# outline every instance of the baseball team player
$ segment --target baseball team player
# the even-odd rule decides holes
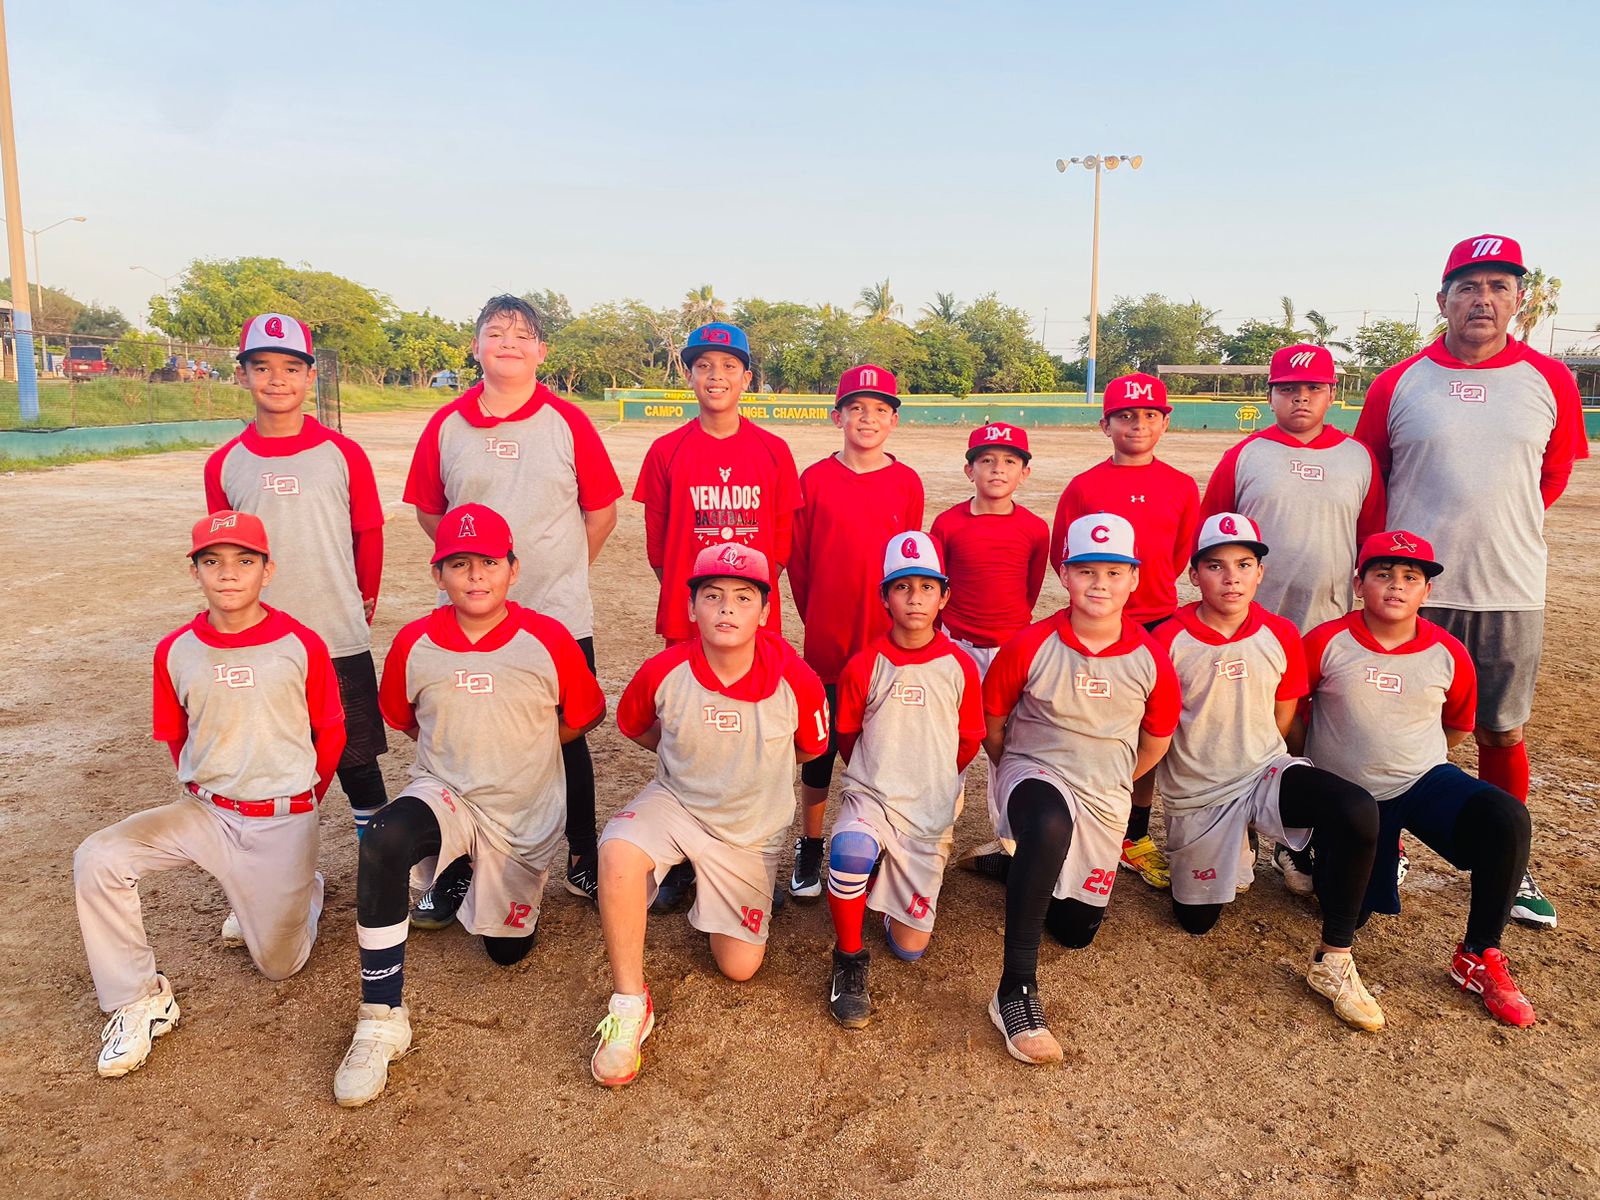
[[[404,493],[425,533],[433,540],[445,511],[469,502],[486,505],[507,519],[517,542],[520,565],[511,600],[559,622],[577,640],[592,673],[596,669],[589,570],[615,525],[622,488],[604,445],[584,412],[552,393],[536,376],[548,351],[541,316],[531,304],[513,295],[489,299],[477,317],[471,353],[482,369],[482,381],[439,410],[428,423],[416,447]],[[594,900],[596,892],[595,774],[587,741],[580,737],[562,745],[568,809],[566,832],[570,852],[565,881],[568,892]],[[413,924],[426,930],[448,927],[469,883],[465,865],[444,872],[412,913]]]
[[[982,677],[1000,646],[1031,622],[1049,560],[1050,533],[1045,521],[1015,501],[1015,494],[1031,472],[1031,453],[1026,429],[1000,422],[980,426],[969,434],[964,471],[975,493],[937,516],[929,530],[952,584],[940,621],[943,630],[976,663]],[[963,856],[957,863],[1003,880],[1010,856],[998,842],[990,842]],[[993,770],[986,772],[986,799],[992,827],[998,828]]]
[[[1193,478],[1155,457],[1156,446],[1168,427],[1171,410],[1165,384],[1153,375],[1133,374],[1112,379],[1104,390],[1101,429],[1112,442],[1112,456],[1072,479],[1057,504],[1052,530],[1052,546],[1060,547],[1069,524],[1084,514],[1103,511],[1121,515],[1134,526],[1140,560],[1139,585],[1127,604],[1127,616],[1150,631],[1173,614],[1177,606],[1176,582],[1187,564],[1198,521],[1199,493]],[[1152,778],[1136,779],[1120,865],[1135,872],[1152,888],[1169,887],[1169,866],[1148,831],[1156,781]]]
[[[1182,710],[1170,747],[1156,769],[1167,816],[1167,842],[1173,914],[1191,935],[1207,933],[1236,894],[1241,851],[1250,827],[1298,850],[1317,842],[1316,889],[1322,912],[1321,942],[1308,967],[1307,984],[1332,1002],[1336,1014],[1347,1023],[1370,1032],[1383,1028],[1383,1011],[1361,981],[1350,950],[1374,858],[1379,820],[1374,798],[1355,784],[1288,752],[1285,739],[1307,687],[1303,646],[1293,623],[1255,603],[1268,549],[1255,522],[1241,513],[1219,513],[1202,523],[1188,576],[1202,598],[1181,608],[1153,634],[1170,655],[1182,693]]]
[[[869,954],[861,943],[865,908],[882,913],[885,939],[892,954],[905,961],[920,960],[930,941],[942,879],[962,801],[962,774],[985,734],[979,673],[973,660],[934,625],[951,592],[934,543],[926,533],[895,534],[883,552],[880,600],[890,616],[890,629],[849,660],[839,680],[833,727],[846,766],[839,810],[832,832],[828,877],[829,905],[836,935],[830,980],[830,1012],[842,1026],[864,1027],[871,1013],[868,979]]]
[[[375,816],[360,844],[356,893],[361,995],[353,1041],[334,1077],[334,1095],[342,1107],[365,1105],[384,1090],[389,1063],[409,1051],[412,1031],[403,992],[410,875],[417,865],[425,878],[464,856],[474,869],[454,916],[469,933],[482,935],[488,956],[500,966],[518,963],[532,948],[550,866],[560,857],[567,792],[561,748],[600,724],[606,702],[577,642],[556,620],[508,599],[522,567],[507,520],[485,505],[467,504],[445,513],[436,527],[432,576],[450,602],[404,627],[393,641],[384,665],[381,701],[386,722],[417,742],[412,775],[401,796]]]
[[[1461,988],[1480,995],[1492,1016],[1515,1027],[1534,1024],[1535,1012],[1514,981],[1499,943],[1527,865],[1532,826],[1525,804],[1491,782],[1474,778],[1447,761],[1448,750],[1466,738],[1479,712],[1472,659],[1460,640],[1419,614],[1429,602],[1432,582],[1444,570],[1429,541],[1402,529],[1375,534],[1362,544],[1355,587],[1363,607],[1315,629],[1305,640],[1309,690],[1307,706],[1289,740],[1293,747],[1303,733],[1305,751],[1322,767],[1363,786],[1377,799],[1380,820],[1376,860],[1362,907],[1362,922],[1371,912],[1400,913],[1395,861],[1402,830],[1418,837],[1455,866],[1471,873],[1471,895],[1465,934],[1452,956],[1451,976]]]
[[[885,540],[898,533],[921,529],[924,505],[923,485],[916,472],[887,452],[884,446],[898,419],[897,381],[892,373],[871,363],[845,370],[839,381],[832,419],[843,435],[843,448],[808,467],[800,476],[801,505],[795,512],[788,574],[796,606],[804,625],[803,658],[822,680],[831,709],[836,705],[836,682],[849,659],[886,631],[890,620],[876,594]],[[826,751],[801,767],[802,835],[797,841],[789,893],[802,900],[821,896],[822,828],[836,752],[832,739]]]
[[[169,747],[183,793],[171,804],[137,813],[86,838],[75,852],[73,867],[78,919],[100,1007],[111,1016],[103,1030],[97,1071],[104,1077],[122,1076],[144,1064],[156,1039],[174,1028],[181,1014],[171,986],[157,966],[143,926],[138,884],[145,874],[194,864],[213,875],[223,887],[255,966],[271,980],[287,979],[305,964],[316,936],[324,882],[316,869],[318,838],[317,804],[331,783],[346,739],[335,671],[322,639],[289,616],[260,602],[274,574],[265,527],[255,515],[224,510],[200,519],[191,531],[191,573],[205,598],[206,610],[159,641],[154,658],[153,735]]]
[[[1544,513],[1564,492],[1575,460],[1589,456],[1577,384],[1569,367],[1508,336],[1507,329],[1523,302],[1521,246],[1508,236],[1485,234],[1458,242],[1447,259],[1437,300],[1446,325],[1445,333],[1422,351],[1379,374],[1368,392],[1355,434],[1372,449],[1388,486],[1387,527],[1417,530],[1432,539],[1450,568],[1432,595],[1425,616],[1466,644],[1476,667],[1479,685],[1474,729],[1481,777],[1526,802],[1530,779],[1524,728],[1531,713],[1542,646],[1548,553],[1543,534]],[[1556,911],[1529,872],[1521,881],[1511,916],[1527,924],[1555,926]]]
[[[767,629],[774,572],[763,552],[731,541],[702,549],[689,569],[680,602],[690,613],[699,636],[672,646],[643,663],[618,705],[617,726],[624,735],[658,755],[655,778],[606,824],[600,841],[600,915],[614,986],[606,1015],[599,1024],[590,1073],[603,1086],[631,1083],[640,1068],[640,1047],[653,1028],[655,1016],[643,969],[645,925],[652,894],[673,864],[692,861],[699,879],[688,922],[708,935],[712,956],[723,975],[738,982],[752,977],[764,958],[769,915],[781,854],[795,810],[794,766],[821,753],[828,741],[828,713],[821,682],[784,640]]]
[[[262,598],[311,627],[327,644],[339,683],[348,739],[336,775],[349,801],[358,835],[387,798],[378,758],[387,748],[371,646],[370,625],[378,600],[382,569],[384,516],[369,458],[356,442],[300,411],[315,380],[313,338],[304,323],[283,314],[267,313],[249,319],[241,333],[236,379],[251,392],[255,419],[207,459],[203,474],[208,509],[254,513],[273,531],[274,577]],[[223,940],[232,943],[238,934],[231,919]]]
[[[1013,1057],[1032,1064],[1061,1061],[1062,1048],[1046,1024],[1036,976],[1042,929],[1070,948],[1087,947],[1101,924],[1117,874],[1134,779],[1153,769],[1170,742],[1182,702],[1172,664],[1162,649],[1124,610],[1140,581],[1133,524],[1116,514],[1096,513],[1077,518],[1067,528],[1058,569],[1070,606],[1026,628],[1002,647],[984,679],[985,749],[996,767],[1002,837],[1016,846],[1007,878],[1004,968],[988,1011]]]
[[[738,402],[752,380],[748,339],[742,328],[724,323],[712,323],[694,330],[680,354],[699,408],[696,418],[654,440],[647,453],[632,497],[645,508],[647,557],[660,583],[656,628],[669,646],[697,635],[684,602],[684,589],[701,549],[732,542],[759,551],[771,567],[771,588],[790,557],[794,516],[802,501],[798,476],[788,443],[740,415]],[[680,904],[694,878],[692,863],[684,863],[661,880],[654,908],[664,912]],[[780,633],[780,605],[771,606],[769,631]]]

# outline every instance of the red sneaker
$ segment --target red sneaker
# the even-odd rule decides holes
[[[1536,1019],[1534,1010],[1511,976],[1507,959],[1498,948],[1487,948],[1481,956],[1466,952],[1463,945],[1458,942],[1451,966],[1451,978],[1464,990],[1480,994],[1490,1014],[1503,1023],[1518,1027],[1532,1026]]]

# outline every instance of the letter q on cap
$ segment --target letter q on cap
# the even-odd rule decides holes
[[[915,531],[896,535],[885,545],[883,585],[903,577],[915,575],[946,581],[947,577],[943,570],[936,545],[926,533]]]

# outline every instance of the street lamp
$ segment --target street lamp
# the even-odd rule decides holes
[[[40,229],[23,229],[31,237],[33,246],[34,266],[35,312],[42,315],[42,291],[41,272],[38,242],[39,235],[66,223],[84,223],[88,218],[84,216],[74,216],[59,220]]]
[[[170,279],[174,277],[163,275],[147,267],[139,265],[133,265],[129,267],[130,271],[142,271],[162,281],[163,285],[162,295],[166,297],[170,291]],[[172,351],[172,340],[169,333],[168,338],[169,356]]]
[[[1094,172],[1095,183],[1093,219],[1089,342],[1086,379],[1086,400],[1092,404],[1095,394],[1095,374],[1097,350],[1098,309],[1099,235],[1102,166],[1107,170],[1114,170],[1126,161],[1132,170],[1138,170],[1144,161],[1142,155],[1091,155],[1066,159],[1056,159],[1057,172],[1065,173],[1069,165],[1079,165]]]

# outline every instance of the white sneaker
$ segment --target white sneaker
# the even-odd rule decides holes
[[[1273,853],[1273,864],[1283,877],[1286,888],[1293,894],[1300,896],[1311,896],[1315,891],[1313,874],[1303,870],[1295,861],[1291,849],[1286,845],[1280,843],[1275,846]]]
[[[157,974],[159,989],[156,993],[116,1009],[102,1030],[102,1047],[98,1060],[98,1073],[104,1077],[119,1077],[134,1071],[144,1063],[151,1052],[153,1039],[166,1034],[179,1023],[180,1011],[169,982],[164,976]]]
[[[652,1034],[654,1023],[653,1003],[647,988],[641,997],[614,993],[609,1001],[607,1014],[597,1026],[594,1033],[600,1040],[591,1058],[591,1073],[596,1082],[608,1087],[619,1087],[630,1083],[637,1075],[642,1063],[641,1044]]]
[[[230,909],[221,927],[220,939],[223,946],[229,948],[238,948],[246,945],[241,925],[234,911]]]
[[[1312,989],[1332,1001],[1335,1014],[1348,1025],[1369,1032],[1376,1032],[1384,1029],[1385,1019],[1381,1007],[1362,982],[1350,952],[1325,952],[1320,960],[1313,959],[1308,968],[1306,979]]]
[[[335,1074],[334,1095],[339,1106],[354,1107],[365,1104],[380,1095],[386,1085],[388,1063],[405,1055],[410,1048],[412,1035],[408,1009],[403,1005],[393,1007],[375,1004],[361,1004],[358,1009],[358,1020],[351,1045]]]
[[[1242,844],[1236,879],[1236,894],[1242,894],[1248,891],[1253,884],[1255,876],[1256,849],[1251,845],[1248,834]]]

